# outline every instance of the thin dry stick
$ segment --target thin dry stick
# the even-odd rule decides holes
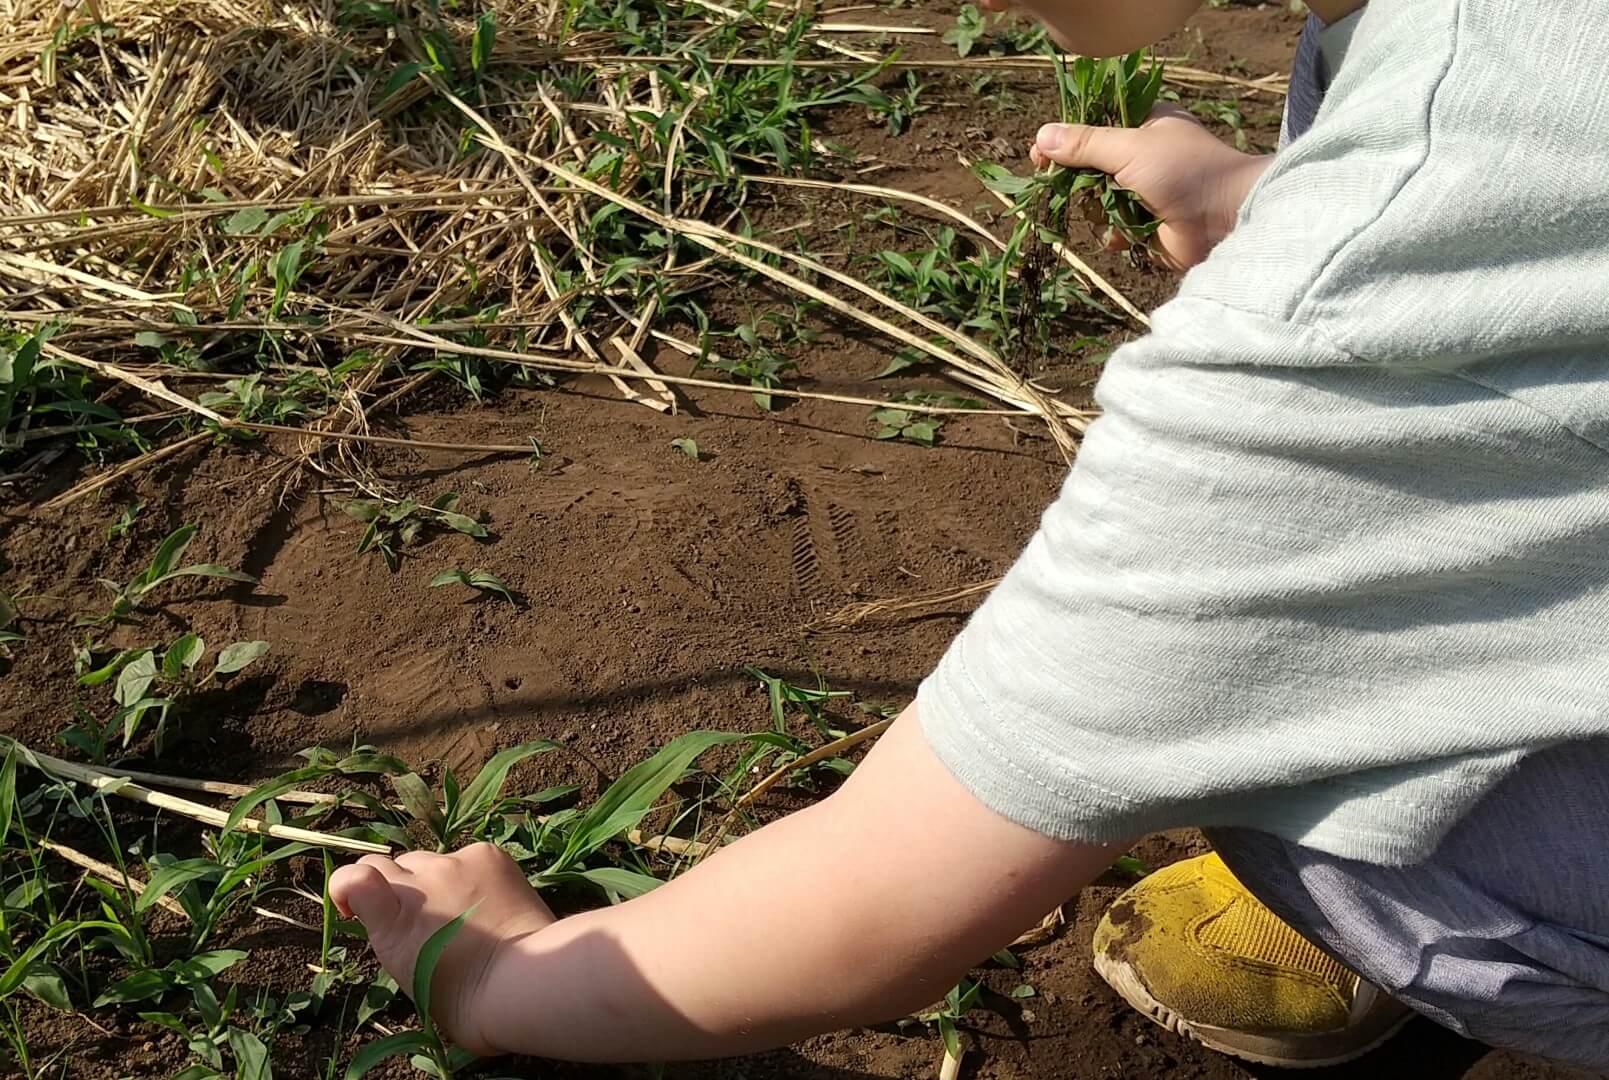
[[[188,448],[210,440],[213,436],[209,433],[200,433],[151,451],[77,485],[43,504],[42,509],[47,511],[63,509],[97,490],[147,466],[176,455]]]
[[[79,782],[98,790],[155,808],[169,811],[218,828],[226,826],[229,815],[217,809],[147,788],[135,783],[104,774],[95,769],[32,750],[12,740],[11,744],[19,750],[27,763],[47,774]],[[389,854],[390,848],[386,845],[246,818],[237,825],[246,831],[320,847],[364,853]]]
[[[864,741],[877,737],[889,728],[894,721],[890,718],[882,720],[830,742],[777,768],[736,801],[734,809],[741,810],[746,808],[788,774],[832,757]]]
[[[704,844],[704,855],[720,847],[739,813],[788,774],[827,759],[859,743],[880,736],[893,722],[893,717],[878,722],[826,744],[775,769],[735,802],[731,810],[723,817],[712,839]]]
[[[901,303],[861,281],[800,254],[698,221],[670,218],[555,163],[517,151],[503,142],[487,121],[435,79],[437,90],[482,129],[477,139],[510,159],[518,154],[561,179],[628,210],[669,231],[673,231],[748,268],[776,280],[846,316],[942,360],[975,380],[968,384],[1043,417],[1064,458],[1070,463],[1076,451],[1067,419],[1081,420],[1075,409],[1047,397],[1013,372],[999,357],[959,332]],[[746,246],[785,258],[851,288],[945,338],[984,362],[979,364],[844,301],[798,277],[746,254],[733,245]]]
[[[395,446],[413,449],[428,449],[472,453],[507,453],[530,454],[530,445],[452,443],[368,435],[345,431],[324,430],[239,420],[225,416],[167,388],[160,383],[145,379],[119,366],[83,358],[47,343],[46,348],[51,354],[110,378],[123,382],[159,399],[179,406],[217,424],[220,428],[309,437],[319,439]]]
[[[888,598],[850,604],[840,608],[808,626],[809,630],[845,629],[870,620],[904,612],[944,605],[992,591],[1003,579],[995,578],[955,589],[899,598]]]
[[[121,884],[136,894],[143,893],[147,883],[134,876],[124,873],[116,867],[48,838],[42,838],[37,841],[40,847],[114,884]],[[272,910],[254,906],[249,909],[256,915],[298,927],[305,930],[316,931],[320,928]],[[155,902],[164,909],[182,917],[188,918],[188,914],[180,904],[170,896],[164,895]]]
[[[654,380],[669,384],[748,394],[755,392],[752,386],[658,372],[647,374],[629,368],[567,360],[533,359],[530,355],[496,348],[461,345],[438,338],[416,328],[403,326],[419,336],[402,338],[376,335],[353,334],[350,339],[360,342],[395,345],[452,352],[502,361],[535,369],[580,374],[616,375],[624,379]],[[1025,415],[1026,409],[974,409],[919,404],[784,388],[769,388],[765,391],[772,396],[826,401],[877,408],[898,408],[909,412],[936,415]],[[655,329],[649,335],[688,355],[699,355],[701,349]]]
[[[141,784],[220,795],[238,799],[251,795],[256,790],[255,786],[234,783],[160,774],[120,768],[114,770],[88,766],[81,767],[114,779],[127,779]],[[290,789],[275,796],[275,801],[306,805],[324,805],[339,802],[339,796],[334,794]]]
[[[195,791],[239,799],[250,795],[257,789],[250,785],[161,774],[125,769],[108,770],[89,766],[80,766],[85,770],[97,773],[112,780],[125,779],[148,785]],[[705,844],[677,837],[648,835],[635,828],[627,831],[626,838],[629,843],[652,851],[663,851],[678,855],[701,855]],[[279,793],[273,799],[278,802],[305,805],[327,805],[339,803],[341,796],[337,794],[292,789]]]
[[[40,838],[35,841],[44,850],[48,851],[102,879],[116,884],[123,885],[136,894],[143,892],[146,883],[112,865],[48,838]],[[182,917],[187,915],[182,906],[170,896],[164,896],[156,902],[166,910]]]
[[[1069,266],[1092,282],[1127,314],[1148,330],[1151,324],[1148,317],[1142,312],[1120,291],[1063,244],[1054,240],[1050,246]],[[1009,210],[1013,209],[1013,202],[1003,193],[986,188],[1001,205]],[[964,155],[957,152],[956,159],[971,172],[974,163]],[[1014,215],[1021,220],[1026,216],[1021,212],[1013,210]]]
[[[912,203],[929,208],[955,221],[981,237],[1002,252],[1008,246],[978,221],[959,210],[937,200],[918,194],[874,185],[818,180],[799,177],[760,175],[746,175],[742,178],[748,182],[826,190],[837,190]]]

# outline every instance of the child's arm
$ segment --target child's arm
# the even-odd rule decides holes
[[[1241,153],[1219,140],[1188,112],[1171,105],[1159,105],[1142,127],[1131,129],[1050,123],[1041,128],[1029,155],[1040,168],[1052,163],[1109,173],[1121,185],[1133,191],[1162,222],[1154,240],[1165,263],[1181,271],[1200,263],[1233,228],[1242,204],[1273,158]]]
[[[1072,52],[1093,56],[1112,56],[1124,54],[1158,41],[1180,27],[1201,5],[1204,0],[1127,0],[1118,4],[1111,0],[983,0],[983,6],[998,12],[1014,4],[1038,22],[1045,24],[1054,40]]]
[[[441,1022],[471,1050],[593,1061],[669,1060],[738,1054],[785,1044],[816,1033],[891,1019],[938,1000],[964,973],[1090,881],[1113,858],[1111,848],[1051,840],[1001,817],[969,794],[930,750],[911,706],[835,795],[745,838],[672,882],[636,900],[554,922],[508,858],[484,845],[452,856],[412,854],[393,862],[372,857],[337,872],[330,890],[341,908],[362,918],[383,964],[407,987],[416,950],[430,932],[475,903],[479,905],[437,972],[434,999]]]

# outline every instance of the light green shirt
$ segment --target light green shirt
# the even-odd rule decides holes
[[[1104,842],[1181,824],[1255,827],[1336,855],[1390,864],[1416,861],[1527,752],[1542,746],[1609,732],[1609,59],[1575,0],[1372,0],[1313,128],[1277,159],[1244,206],[1238,227],[1156,315],[1154,333],[1116,352],[1097,392],[1106,416],[1093,425],[1063,492],[1011,574],[963,631],[919,693],[923,725],[938,755],[987,805],[1049,836]]]

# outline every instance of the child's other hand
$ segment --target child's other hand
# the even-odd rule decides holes
[[[508,955],[510,945],[554,923],[554,917],[510,857],[491,844],[480,843],[449,855],[410,851],[394,860],[375,854],[337,870],[330,881],[331,898],[343,914],[357,917],[368,931],[370,943],[382,965],[405,990],[411,991],[416,956],[430,934],[473,907],[473,913],[442,957],[432,984],[432,1012],[440,1028],[455,1042],[480,1056],[500,1051],[482,1034],[479,1021],[487,1011],[479,1000],[497,958]]]
[[[1223,143],[1188,112],[1164,103],[1137,130],[1050,123],[1040,129],[1029,156],[1041,168],[1053,163],[1108,173],[1121,185],[1133,191],[1162,222],[1154,242],[1164,263],[1182,271],[1204,260],[1216,244],[1233,228],[1241,204],[1272,158],[1244,154]],[[1120,237],[1109,235],[1107,244],[1117,251],[1128,246]]]

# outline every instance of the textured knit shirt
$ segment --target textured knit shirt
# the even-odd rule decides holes
[[[1106,842],[1181,824],[1255,828],[1333,855],[1393,865],[1424,858],[1472,805],[1536,748],[1609,732],[1609,51],[1581,26],[1580,0],[1372,0],[1311,129],[1277,158],[1244,205],[1238,226],[1155,315],[1153,333],[1116,351],[1096,393],[1102,407],[1060,496],[1011,573],[957,638],[919,693],[920,715],[933,750],[981,801],[1028,827],[1059,838]]]

